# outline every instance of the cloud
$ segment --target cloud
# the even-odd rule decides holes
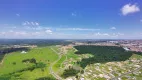
[[[16,16],[20,17],[20,14],[16,14]]]
[[[55,29],[61,31],[62,30],[67,31],[65,30],[70,31],[97,31],[101,29],[97,29],[87,28],[57,28]]]
[[[39,23],[37,22],[35,22],[35,25],[39,26]]]
[[[73,16],[77,16],[76,12],[73,13],[72,11],[71,15]]]
[[[45,32],[49,34],[52,34],[53,31],[49,29],[48,28]]]
[[[133,4],[133,5],[129,3],[130,4],[127,4],[122,7],[121,11],[124,16],[130,14],[131,13],[135,13],[140,11],[140,8],[135,4]]]
[[[34,22],[30,22],[32,23],[30,24],[34,26],[36,24]]]
[[[109,29],[115,30],[116,28],[117,27],[112,27]]]
[[[39,23],[37,22],[32,22],[26,21],[22,23],[22,25],[27,26],[39,26]]]
[[[107,37],[105,36],[110,37],[114,37],[123,36],[125,34],[121,33],[103,33],[97,32],[99,33],[94,33],[95,36],[103,37]]]
[[[125,35],[122,33],[112,33],[111,37],[116,37]]]
[[[103,33],[97,32],[99,33],[94,33],[95,36],[111,36],[107,33]]]
[[[139,21],[142,22],[142,19]]]

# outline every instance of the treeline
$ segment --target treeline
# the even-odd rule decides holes
[[[0,63],[2,59],[3,59],[4,55],[5,54],[0,54]]]
[[[76,63],[82,65],[80,66],[84,68],[87,66],[85,65],[96,63],[102,63],[116,61],[124,61],[128,59],[132,56],[133,53],[138,54],[142,54],[142,53],[135,52],[129,51],[125,51],[122,47],[110,46],[101,46],[88,45],[84,45],[80,46],[75,46],[75,47],[78,51],[74,53],[79,54],[84,54],[88,53],[93,55],[95,56],[90,58],[84,59],[83,58],[81,62],[78,62]]]
[[[57,80],[53,77],[42,77],[40,78],[34,80]]]
[[[28,71],[33,71],[35,69],[40,68],[42,72],[43,70],[44,72],[44,69],[46,66],[47,65],[41,62],[37,63],[35,65],[25,68],[24,68],[20,70],[18,70],[14,72],[8,74],[8,75],[12,75],[19,72]]]
[[[27,63],[27,62],[36,64],[36,59],[34,58],[30,59],[26,59],[22,60],[22,63]]]
[[[10,80],[12,79],[10,78],[15,78],[11,80],[20,80],[23,78],[18,77],[22,74],[18,75],[16,74],[18,74],[25,71],[32,71],[38,68],[42,69],[40,70],[44,72],[44,69],[46,66],[47,65],[42,62],[39,62],[35,64],[26,68],[21,69],[7,74],[1,75],[0,76],[0,80]],[[35,80],[56,80],[52,77],[46,77],[44,78],[45,77],[37,79]]]
[[[76,76],[78,72],[79,74],[80,71],[73,68],[68,68],[70,69],[65,69],[62,75],[60,75],[64,78],[66,78],[72,76]]]
[[[1,61],[6,53],[9,53],[17,51],[22,51],[23,50],[28,51],[30,49],[26,48],[22,47],[23,48],[10,48],[0,49],[0,61]]]
[[[23,50],[28,51],[30,49],[23,47],[21,48],[8,48],[2,49],[0,50],[0,54],[4,54],[13,52],[18,51],[22,51]]]

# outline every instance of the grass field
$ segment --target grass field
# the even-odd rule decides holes
[[[66,57],[65,55],[62,55],[60,60],[55,64],[54,64],[53,68],[54,72],[58,72],[59,70],[63,68],[62,63],[65,61]]]
[[[52,68],[54,72],[58,74],[59,75],[61,75],[64,69],[64,67],[63,62],[70,59],[70,58],[77,59],[78,57],[78,55],[76,54],[74,54],[74,50],[72,49],[68,50],[67,54],[58,54],[56,53],[60,52],[60,51],[59,47],[53,46],[48,46],[50,47],[39,47],[31,49],[26,53],[16,52],[10,53],[6,55],[3,61],[4,61],[2,65],[0,65],[0,79],[13,80],[18,79],[33,80],[43,77],[53,77],[50,72],[49,68],[53,62],[57,61],[53,66]],[[23,63],[22,60],[28,59],[32,59],[32,58],[36,59],[37,64],[39,62],[41,62],[47,65],[46,66],[42,71],[40,68],[37,68],[32,71],[28,70],[20,72],[19,71],[33,66],[34,65],[36,64],[32,63]],[[59,55],[62,57],[59,60]],[[55,50],[52,50],[53,48]],[[52,47],[52,49],[50,48]]]
[[[27,59],[35,58],[37,62],[44,62],[42,63],[46,64],[46,68],[45,66],[44,71],[41,71],[41,69],[36,69],[32,71],[25,71],[18,73],[20,72],[18,72],[13,75],[17,74],[20,74],[20,76],[17,76],[23,79],[29,80],[33,80],[37,78],[47,76],[51,76],[49,72],[49,69],[50,63],[54,62],[57,58],[58,60],[58,55],[51,50],[50,47],[44,47],[42,48],[38,48],[32,49],[26,53],[22,54],[21,52],[14,52],[7,55],[6,56],[4,59],[4,61],[2,65],[0,67],[0,76],[3,75],[9,74],[9,73],[18,71],[19,70],[30,67],[31,66],[35,64],[31,63],[26,64],[22,63],[22,60]],[[13,63],[15,62],[16,64],[14,65]],[[11,76],[13,77],[15,76]]]
[[[74,53],[74,49],[69,49],[67,54],[67,58],[70,59],[70,58],[77,59],[78,57],[78,55]]]
[[[34,79],[41,80],[45,80],[40,78],[45,77],[50,77],[54,79],[52,79],[50,80],[55,80],[54,77],[56,76],[50,74],[53,73],[53,72],[58,75],[61,76],[64,71],[64,70],[68,68],[68,65],[72,65],[75,69],[79,69],[82,67],[81,64],[82,63],[87,65],[91,64],[90,65],[97,63],[92,61],[99,60],[100,65],[101,65],[106,65],[103,63],[101,64],[101,62],[100,60],[104,59],[112,59],[111,62],[115,62],[115,57],[116,59],[128,57],[124,60],[119,60],[122,61],[128,60],[131,58],[135,58],[139,60],[142,59],[142,58],[141,54],[129,53],[124,51],[122,48],[116,47],[105,47],[87,46],[77,46],[76,49],[77,49],[76,53],[74,48],[68,49],[67,53],[61,53],[60,50],[61,47],[51,46],[48,47],[39,47],[31,49],[26,53],[16,52],[10,53],[6,55],[4,59],[2,64],[0,66],[0,80],[36,80]],[[46,65],[42,68],[34,68],[34,70],[32,70],[26,69],[36,65],[38,64],[27,62],[25,63],[21,62],[26,59],[32,59],[33,57],[36,61],[36,63],[42,63]],[[106,66],[100,66],[100,69],[103,70],[103,68],[108,68],[109,67]],[[99,72],[95,71],[96,73],[94,74],[99,74]],[[24,72],[19,70],[23,70],[24,68]],[[129,56],[128,54],[130,54],[132,54]],[[90,70],[92,69],[87,68]],[[124,54],[128,53],[126,55]],[[121,57],[118,56],[122,55],[121,56]],[[92,62],[93,62],[94,63],[89,63]],[[113,55],[116,54],[118,55]],[[111,55],[110,53],[111,51]],[[123,55],[122,53],[123,51]],[[84,69],[83,67],[82,69]],[[108,69],[104,69],[106,70]],[[94,71],[93,69],[92,71]],[[89,76],[88,78],[90,78]]]

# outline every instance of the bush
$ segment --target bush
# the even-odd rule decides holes
[[[34,58],[30,59],[26,59],[22,60],[23,64],[25,62],[28,62],[36,64],[36,59]]]
[[[16,62],[11,63],[14,65],[16,65]]]
[[[66,69],[61,76],[65,78],[69,77],[70,76],[75,76],[78,72],[79,74],[79,70],[76,70],[72,68],[68,69]]]
[[[36,79],[37,80],[57,80],[55,78],[51,77],[43,77]]]

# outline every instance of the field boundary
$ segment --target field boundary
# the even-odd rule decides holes
[[[60,76],[55,73],[52,68],[54,64],[58,62],[61,58],[61,55],[57,52],[51,47],[51,50],[60,56],[59,57],[59,58],[51,64],[49,68],[50,70],[50,72],[52,75],[53,76],[57,79],[59,80],[63,80]]]
[[[6,53],[0,63],[0,65],[2,65],[4,61],[6,55],[7,55]]]

